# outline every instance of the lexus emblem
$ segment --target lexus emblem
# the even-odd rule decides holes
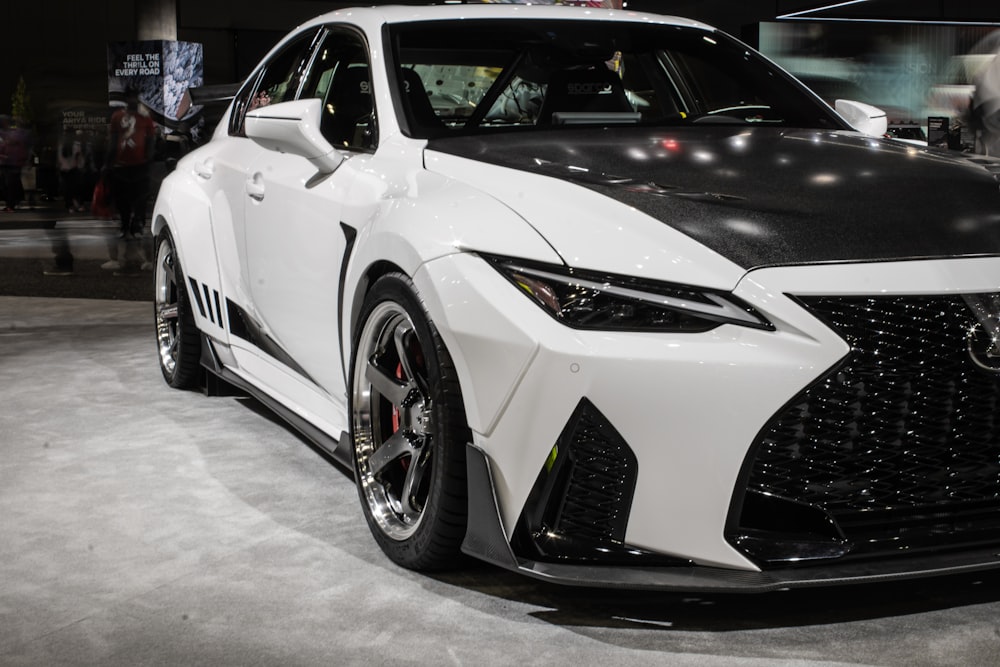
[[[967,336],[968,351],[971,358],[975,364],[984,369],[996,373],[1000,373],[1000,293],[989,295],[964,295],[965,301],[975,315],[978,322],[969,329]]]
[[[973,361],[980,367],[990,371],[1000,373],[1000,339],[985,328],[978,322],[970,331],[968,335],[968,351]]]

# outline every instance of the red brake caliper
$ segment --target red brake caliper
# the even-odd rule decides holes
[[[400,414],[399,407],[394,404],[392,408],[392,423],[393,433],[399,432],[400,427]],[[402,363],[401,362],[397,364],[396,374],[395,372],[396,378],[401,380],[404,379]],[[409,458],[401,458],[399,462],[403,470],[407,470],[409,465]]]
[[[392,407],[392,430],[394,434],[400,429],[400,414],[398,406],[394,405]],[[403,379],[403,368],[401,363],[398,363],[395,375],[396,379]]]

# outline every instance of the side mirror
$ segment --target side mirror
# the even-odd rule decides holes
[[[334,148],[323,136],[320,131],[320,123],[322,115],[322,101],[318,99],[304,99],[260,107],[248,112],[245,117],[245,134],[258,144],[267,149],[301,156],[313,163],[321,172],[328,173],[333,172],[343,160],[343,155]]]
[[[858,101],[838,99],[835,103],[835,110],[853,127],[858,131],[866,135],[876,137],[884,137],[888,126],[886,112],[876,107]]]

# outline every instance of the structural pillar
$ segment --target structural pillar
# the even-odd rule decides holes
[[[177,41],[177,0],[135,0],[136,29],[137,39],[141,41],[150,40],[162,40]]]

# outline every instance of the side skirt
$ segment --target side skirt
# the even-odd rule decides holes
[[[201,365],[206,370],[205,393],[211,396],[233,396],[243,393],[252,397],[264,405],[345,469],[353,471],[350,437],[348,433],[342,432],[339,439],[333,438],[304,419],[268,394],[255,387],[227,369],[221,362],[215,348],[217,344],[202,333],[202,344]]]

